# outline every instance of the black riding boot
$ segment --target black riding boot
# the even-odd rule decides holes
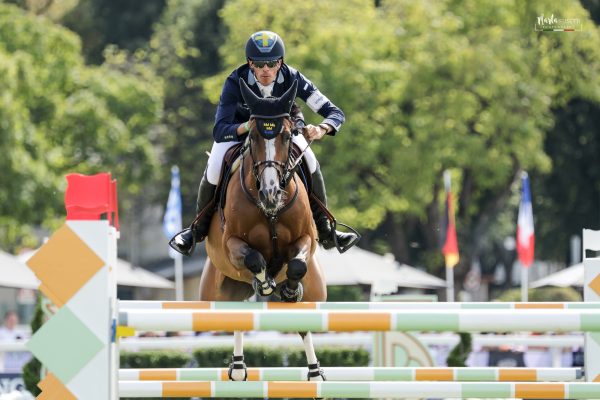
[[[205,173],[199,185],[196,211],[198,215],[191,225],[176,235],[170,240],[169,245],[178,252],[184,255],[189,256],[193,253],[196,243],[203,241],[208,234],[210,223],[214,214],[215,209],[213,201],[215,193],[216,186],[208,182]]]
[[[310,204],[314,219],[317,229],[320,243],[326,250],[335,247],[336,239],[340,252],[344,252],[355,244],[361,237],[355,233],[346,233],[334,230],[331,223],[323,209],[311,198]],[[319,165],[317,163],[317,169],[312,175],[312,192],[325,207],[327,203],[325,184]]]

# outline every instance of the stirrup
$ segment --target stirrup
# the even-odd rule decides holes
[[[361,236],[359,232],[350,226],[343,223],[338,223],[334,218],[331,222],[331,227],[333,239],[336,248],[340,254],[344,253],[356,244],[361,238]],[[341,247],[337,240],[336,232],[337,228],[336,228],[338,224],[346,228],[356,235],[356,238],[345,246]]]
[[[196,239],[194,231],[190,228],[186,228],[178,233],[169,240],[169,246],[176,251],[181,254],[187,256],[191,256],[195,248],[196,243]],[[191,236],[191,246],[184,236]]]

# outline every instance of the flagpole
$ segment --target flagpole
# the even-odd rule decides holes
[[[526,266],[522,264],[521,273],[521,301],[524,302],[528,302],[528,290],[529,286],[528,281],[529,274],[528,273],[529,268]]]
[[[534,258],[534,245],[535,241],[532,205],[532,198],[530,188],[528,173],[524,171],[521,174],[521,200],[519,208],[517,227],[517,252],[521,267],[521,302],[528,302],[529,276],[529,267],[533,264]]]
[[[450,228],[451,232],[446,231],[445,234],[446,237],[443,252],[445,257],[446,269],[446,302],[454,302],[454,267],[458,261],[458,250],[456,240],[456,236],[453,205],[451,203],[451,175],[449,170],[445,170],[443,173],[444,184],[446,195],[446,215],[448,220],[446,229]],[[449,233],[453,234],[454,241],[450,249],[445,249],[449,241]]]
[[[446,266],[446,301],[449,302],[454,302],[454,269],[455,268]]]
[[[180,187],[180,179],[178,167],[176,165],[171,168],[171,187],[163,221],[163,230],[167,238],[171,238],[182,229],[182,205]],[[184,301],[183,272],[183,259],[181,254],[170,248],[169,249],[169,256],[174,259],[175,300],[180,301]]]
[[[178,253],[174,259],[175,263],[174,273],[175,279],[175,287],[176,301],[184,301],[183,276],[183,260],[182,255]]]

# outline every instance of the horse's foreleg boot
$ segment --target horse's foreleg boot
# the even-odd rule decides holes
[[[288,281],[282,282],[281,288],[279,293],[280,297],[283,302],[298,302],[302,301],[303,295],[303,288],[302,283],[298,282],[296,284],[296,289],[289,288]]]
[[[307,380],[310,381],[326,381],[326,377],[324,371],[320,368],[320,364],[318,361],[317,363],[308,365],[308,369]]]
[[[276,287],[276,283],[274,279],[269,276],[265,267],[262,271],[255,275],[253,283],[253,287],[256,293],[257,293],[261,296],[269,296],[275,291]]]
[[[255,292],[262,296],[268,296],[272,294],[276,287],[276,284],[273,278],[269,276],[266,269],[267,268],[267,264],[261,253],[249,247],[250,251],[244,258],[244,264],[255,276],[253,283],[253,285]]]

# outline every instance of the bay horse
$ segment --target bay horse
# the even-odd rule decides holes
[[[292,123],[289,115],[297,92],[297,81],[279,98],[260,98],[240,79],[242,95],[251,112],[250,131],[241,151],[242,157],[237,171],[233,172],[226,190],[226,199],[221,218],[217,212],[213,217],[206,243],[208,257],[200,280],[200,301],[240,301],[248,299],[256,293],[263,296],[277,294],[284,302],[309,301],[326,301],[327,293],[323,274],[315,256],[317,232],[314,224],[307,191],[295,172],[301,155],[294,159],[292,148]],[[243,332],[235,331],[234,336],[234,349],[232,361],[229,367],[230,380],[247,380],[246,366],[243,360]],[[307,357],[309,380],[325,380],[315,354],[310,332],[301,332]]]

